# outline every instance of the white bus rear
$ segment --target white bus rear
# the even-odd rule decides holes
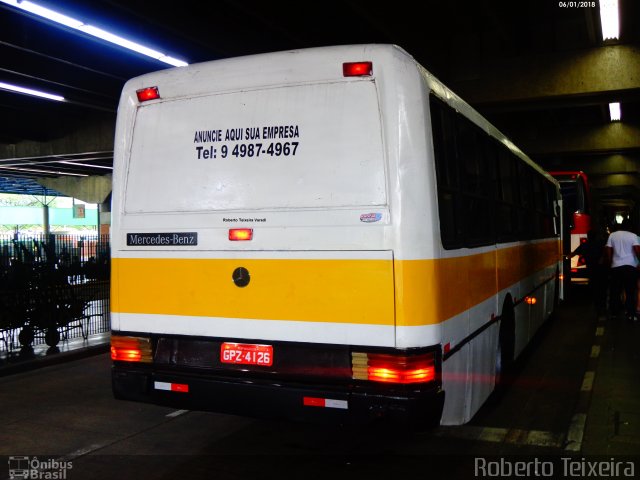
[[[481,296],[448,290],[462,281],[441,242],[429,107],[432,92],[461,103],[399,47],[384,45],[358,45],[275,53],[216,61],[153,73],[130,80],[123,89],[117,121],[112,216],[112,348],[114,393],[118,398],[235,414],[304,419],[368,420],[383,417],[418,423],[460,423],[468,420],[493,388],[498,337],[498,322],[505,299],[520,291],[520,276],[512,290],[500,293],[496,253]],[[468,395],[476,382],[473,403],[454,399],[444,417],[443,359],[454,355],[452,380],[464,365],[464,378],[450,381],[452,396]],[[543,246],[544,258],[524,274],[554,276],[553,248]],[[481,358],[483,372],[468,371],[469,365]],[[526,342],[540,320],[528,321]],[[551,312],[548,301],[541,306],[540,319]],[[486,333],[469,337],[475,323]],[[476,372],[491,379],[479,385]]]

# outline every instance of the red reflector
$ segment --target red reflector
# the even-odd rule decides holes
[[[188,393],[189,391],[189,384],[182,384],[154,381],[154,387],[156,390],[171,391],[171,392]]]
[[[252,240],[253,233],[253,229],[248,228],[244,229],[229,229],[229,240],[234,241],[243,241]]]
[[[313,397],[303,397],[303,405],[309,407],[333,408],[334,409],[349,409],[348,400],[333,399]]]
[[[311,397],[304,397],[303,400],[303,404],[304,406],[325,407],[325,399],[323,398]]]
[[[343,77],[364,76],[372,76],[372,62],[367,61],[365,62],[349,62],[343,63]]]
[[[158,87],[150,87],[142,89],[136,91],[137,97],[140,102],[156,99],[160,98]]]
[[[172,383],[171,386],[171,391],[184,393],[188,393],[189,391],[189,385],[187,384],[176,384]]]

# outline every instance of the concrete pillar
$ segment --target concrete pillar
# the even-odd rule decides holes
[[[49,239],[50,231],[49,208],[48,204],[44,202],[43,202],[42,206],[43,210],[43,227],[45,238]]]

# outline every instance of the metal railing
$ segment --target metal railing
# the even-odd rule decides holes
[[[45,343],[53,348],[62,340],[109,331],[109,287],[110,265],[108,236],[48,235],[24,236],[14,235],[0,235],[0,351],[9,351]]]

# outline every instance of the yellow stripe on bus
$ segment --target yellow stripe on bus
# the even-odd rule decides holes
[[[261,319],[382,325],[415,326],[438,324],[490,298],[500,291],[559,261],[559,243],[554,241],[502,249],[470,256],[433,260],[377,260],[199,259],[151,258],[113,258],[112,263],[112,312]],[[250,271],[251,279],[247,287],[238,287],[233,283],[232,273],[239,265]]]
[[[113,258],[112,263],[112,312],[131,313],[304,321],[386,325],[394,325],[393,261],[389,260],[293,260],[271,259],[173,259]],[[250,282],[246,287],[237,287],[232,280],[232,271],[241,266],[249,270]]]

